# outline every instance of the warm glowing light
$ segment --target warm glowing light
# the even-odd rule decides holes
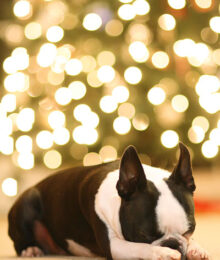
[[[84,144],[91,145],[95,143],[98,139],[98,134],[96,129],[89,127],[81,125],[81,126],[76,127],[73,131],[73,137],[74,141],[78,143],[79,144]]]
[[[212,17],[209,22],[209,24],[212,30],[217,33],[220,33],[220,16],[214,16],[216,17]]]
[[[95,70],[96,66],[96,60],[93,56],[87,55],[85,56],[83,56],[80,60],[82,63],[82,67],[83,65],[82,71],[88,73],[86,72],[90,72],[94,70]]]
[[[75,76],[79,74],[80,74],[83,69],[83,65],[81,61],[81,60],[74,58],[75,59],[71,59],[66,63],[65,68],[65,70],[68,75]]]
[[[189,140],[193,143],[200,143],[204,140],[205,134],[205,133],[202,127],[198,126],[193,126],[189,129],[188,134],[188,136]]]
[[[98,126],[99,122],[99,116],[94,112],[90,112],[85,116],[87,117],[83,117],[82,120],[79,121],[85,126],[89,128],[96,128]]]
[[[210,52],[209,48],[206,44],[202,43],[198,43],[194,45],[193,52],[188,56],[188,60],[191,65],[197,67],[201,66],[208,58],[210,54]]]
[[[102,111],[106,113],[110,113],[114,112],[117,108],[117,103],[113,97],[111,96],[104,96],[100,99],[100,103],[99,104]]]
[[[86,30],[91,31],[95,31],[99,29],[102,25],[102,20],[100,16],[98,14],[94,13],[90,13],[86,15],[83,20],[83,25]]]
[[[43,130],[39,132],[36,137],[36,142],[39,148],[40,147],[42,149],[48,149],[52,147],[53,143],[53,138],[52,133],[46,130]]]
[[[37,62],[40,66],[44,68],[45,67],[49,67],[54,61],[57,53],[57,49],[55,45],[51,43],[46,43],[42,45],[39,52],[37,56]]]
[[[111,82],[115,77],[115,71],[112,67],[108,65],[103,65],[105,66],[101,66],[98,70],[97,75],[99,80],[104,83]]]
[[[197,116],[197,117],[193,119],[192,124],[192,126],[197,126],[201,127],[204,131],[205,132],[207,132],[209,128],[209,123],[208,119],[203,116]]]
[[[17,160],[19,167],[25,170],[29,170],[33,168],[34,166],[34,155],[31,153],[27,152],[23,152],[19,154]]]
[[[219,146],[220,146],[220,129],[218,128],[214,128],[210,133],[210,135],[209,136],[211,141],[212,141]]]
[[[73,111],[73,116],[74,114],[75,119],[81,122],[81,121],[85,121],[88,117],[88,113],[89,114],[91,113],[91,109],[88,105],[84,104],[80,104],[76,106]]]
[[[13,178],[6,178],[2,183],[2,192],[6,195],[10,197],[16,196],[17,194],[17,181]]]
[[[196,44],[195,43],[193,40],[189,39],[185,39],[183,40],[179,40],[174,43],[173,47],[174,51],[178,56],[183,57],[187,57],[192,56],[195,49]]]
[[[220,109],[220,101],[219,103],[220,97],[220,93],[214,93],[207,95],[203,95],[199,97],[199,103],[201,107],[205,109],[208,113],[213,114],[217,113]]]
[[[83,159],[83,165],[86,166],[97,165],[102,163],[102,161],[100,155],[96,153],[92,152],[87,154],[86,154],[84,158]]]
[[[56,143],[58,145],[64,145],[68,143],[70,139],[70,135],[69,130],[63,127],[58,127],[60,128],[56,128],[53,132],[53,137],[54,143]]]
[[[15,15],[16,16],[21,19],[28,19],[32,14],[32,7],[30,2],[26,0],[20,0],[16,2],[13,8],[13,11]]]
[[[13,74],[13,73],[17,72],[17,67],[15,61],[16,60],[12,57],[8,57],[4,60],[3,64],[3,68],[5,72],[9,74]]]
[[[64,30],[59,26],[53,26],[51,27],[47,30],[46,37],[48,41],[53,42],[59,42],[61,39],[62,41],[62,39],[64,35]]]
[[[13,154],[14,150],[14,139],[10,136],[5,135],[7,136],[2,136],[0,139],[0,150],[2,154],[9,155]],[[2,134],[2,129],[1,131],[1,136]]]
[[[149,13],[150,11],[150,6],[148,2],[144,0],[136,0],[133,2],[133,6],[135,11],[137,15],[145,15]]]
[[[207,9],[211,7],[212,5],[212,0],[195,0],[196,5],[200,8],[205,9]]]
[[[65,119],[65,114],[63,112],[59,111],[54,111],[50,112],[50,113],[48,117],[48,122],[51,128],[54,129],[59,128],[65,126],[66,118]]]
[[[132,66],[130,67],[129,67],[125,70],[124,75],[125,80],[129,83],[133,85],[135,85],[139,83],[142,79],[142,72],[138,67]]]
[[[129,97],[130,93],[129,95],[129,91],[127,87],[123,86],[118,86],[114,88],[112,92],[112,95],[116,102],[118,103],[122,103],[127,101]]]
[[[187,109],[189,105],[189,102],[187,98],[183,95],[177,95],[173,97],[172,100],[172,106],[174,109],[176,111],[182,113],[180,112],[185,112]]]
[[[58,151],[54,150],[49,150],[51,151],[46,152],[43,159],[44,160],[44,164],[50,169],[57,169],[62,163],[62,157],[60,153]]]
[[[85,96],[87,89],[86,91],[86,87],[84,83],[80,81],[74,81],[69,84],[68,89],[70,90],[72,99],[77,100],[81,99]]]
[[[218,153],[218,147],[216,143],[210,140],[206,141],[205,141],[202,146],[202,153],[204,156],[204,157],[208,158],[212,158],[216,157],[216,156]]]
[[[213,60],[216,64],[220,66],[220,49],[217,49],[213,51],[212,56]]]
[[[218,77],[211,75],[201,75],[197,83],[196,84],[196,91],[199,96],[204,95],[208,95],[218,91],[220,88],[220,79],[219,81]]]
[[[147,95],[149,102],[153,104],[154,105],[158,105],[162,104],[165,100],[166,98],[166,94],[164,90],[160,87],[158,86],[154,86],[156,87],[151,88],[148,93]]]
[[[167,130],[163,132],[161,136],[161,141],[162,145],[166,147],[167,148],[173,148],[177,145],[179,141],[179,137],[177,133],[175,131],[171,130]]]
[[[65,87],[62,87],[58,89],[57,90],[55,93],[55,99],[57,103],[63,106],[67,105],[71,102],[72,98],[70,89]]]
[[[130,119],[134,117],[135,113],[135,108],[133,104],[129,103],[124,103],[120,105],[118,109],[118,115],[122,117],[126,117]]]
[[[152,62],[155,67],[159,69],[163,69],[167,67],[169,63],[169,56],[167,55],[168,54],[162,51],[158,51],[154,53],[152,57]]]
[[[142,63],[147,61],[149,57],[149,52],[146,46],[143,42],[138,41],[134,41],[136,42],[131,43],[129,47],[129,52],[133,59],[137,62]]]
[[[40,23],[36,22],[32,22],[28,23],[25,27],[24,34],[25,32],[25,37],[30,40],[34,40],[39,38],[42,34],[42,29]]]
[[[13,94],[7,94],[3,96],[1,102],[1,104],[5,111],[9,112],[13,112],[16,108],[16,96]]]
[[[113,123],[113,127],[116,133],[121,134],[119,135],[124,135],[128,133],[129,132],[131,128],[131,124],[130,120],[126,117],[122,117],[120,116],[116,118]]]
[[[103,82],[102,82],[99,80],[97,71],[96,70],[94,71],[89,72],[87,76],[87,80],[88,84],[92,87],[97,88],[101,86],[102,86]]]
[[[103,51],[99,53],[97,59],[99,66],[107,65],[112,66],[115,64],[116,58],[114,54],[115,53],[113,53],[109,51]]]
[[[1,124],[0,131],[0,135],[1,135],[0,137],[3,136],[12,134],[12,122],[11,118],[3,117],[5,118],[1,118],[0,121],[0,126]]]
[[[29,87],[29,76],[26,74],[21,72],[17,72],[13,74],[7,76],[4,81],[4,85],[5,89],[9,92],[25,92]]]
[[[100,149],[99,154],[101,156],[102,162],[106,162],[113,161],[117,159],[117,151],[113,146],[107,145],[105,146],[104,146]]]
[[[136,15],[135,8],[134,9],[133,5],[129,4],[125,4],[121,6],[120,6],[118,10],[118,14],[120,18],[126,21],[128,21],[134,19]]]
[[[123,25],[121,21],[117,20],[110,20],[106,25],[105,29],[107,34],[110,36],[115,37],[119,36],[123,31]]]
[[[132,121],[133,126],[136,130],[141,131],[143,131],[147,129],[149,125],[149,119],[147,115],[142,113],[138,113],[140,114],[136,114]]]
[[[24,131],[22,132],[27,132],[31,130],[35,121],[35,113],[33,109],[31,108],[23,108],[19,113],[16,118],[16,124],[19,130]]]
[[[33,144],[32,139],[31,137],[26,135],[21,135],[23,136],[18,137],[15,144],[16,150],[20,153],[30,153],[32,152],[32,148]]]
[[[166,31],[170,31],[174,29],[176,25],[176,21],[174,17],[172,15],[168,14],[164,14],[160,16],[158,20],[158,23],[161,28]]]
[[[22,47],[17,47],[19,48],[15,48],[12,53],[12,57],[15,65],[16,66],[16,70],[24,70],[28,68],[29,64],[29,56],[27,52],[27,49],[26,49]]]
[[[182,9],[184,8],[186,4],[186,0],[177,0],[179,1],[173,0],[168,0],[168,3],[170,7],[177,10]]]

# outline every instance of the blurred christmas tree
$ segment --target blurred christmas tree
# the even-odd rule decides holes
[[[220,90],[219,70],[220,60],[219,37],[220,29],[219,2],[214,0],[162,0],[158,1],[134,0],[110,0],[106,1],[84,0],[19,0],[1,2],[1,55],[3,62],[0,113],[0,149],[3,154],[10,156],[16,167],[29,170],[40,163],[52,169],[83,160],[85,165],[116,159],[127,145],[134,144],[145,162],[151,159],[153,164],[165,165],[176,159],[176,150],[179,140],[187,144],[194,155],[194,165],[201,165],[216,162],[220,141]]]

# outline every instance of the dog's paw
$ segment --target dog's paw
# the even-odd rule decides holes
[[[155,248],[154,246],[153,253],[153,257],[150,259],[157,260],[180,260],[181,258],[181,254],[177,251],[166,247],[162,247],[156,246]]]
[[[199,244],[195,243],[191,243],[188,247],[187,252],[187,259],[190,260],[211,260],[211,257],[210,259],[209,255],[206,250],[202,248]]]
[[[37,247],[29,247],[27,248],[21,252],[21,256],[24,257],[39,257],[44,255],[43,251],[39,248]]]

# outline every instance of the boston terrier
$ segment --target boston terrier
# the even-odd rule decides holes
[[[131,259],[172,260],[182,259],[195,260],[210,260],[206,251],[191,239],[195,226],[193,195],[195,188],[190,159],[190,155],[186,146],[180,142],[180,154],[178,162],[172,173],[161,169],[145,165],[141,163],[134,147],[130,146],[126,149],[120,161],[116,161],[99,165],[84,167],[78,167],[65,170],[50,176],[25,192],[20,196],[9,212],[9,234],[13,241],[18,255],[29,257],[47,255],[69,255],[93,257],[102,256],[108,259]]]

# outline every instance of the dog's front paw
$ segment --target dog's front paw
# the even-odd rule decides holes
[[[151,259],[154,260],[179,260],[181,259],[181,255],[178,251],[165,247],[163,247],[155,246],[153,250],[153,255]]]
[[[201,247],[200,245],[195,242],[191,243],[190,243],[187,250],[187,259],[190,260],[211,260],[211,257],[210,259],[209,255],[206,250]]]
[[[39,248],[37,247],[29,247],[27,248],[21,252],[21,256],[24,257],[40,257],[44,255],[43,251]]]

